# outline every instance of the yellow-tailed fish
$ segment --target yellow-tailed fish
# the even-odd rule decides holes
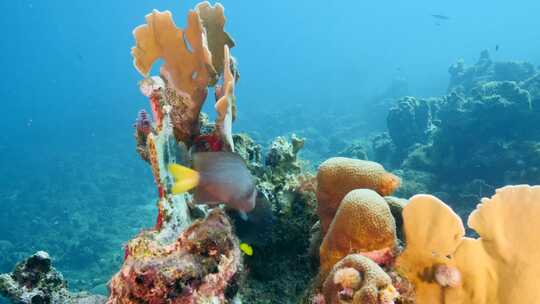
[[[175,182],[172,188],[172,194],[178,194],[186,192],[196,187],[199,183],[200,178],[200,174],[196,171],[187,167],[173,163],[168,165],[169,172],[174,176]]]
[[[246,255],[251,256],[253,255],[253,249],[249,244],[242,242],[244,243],[240,243],[240,250],[246,254]]]
[[[201,152],[193,154],[193,165],[194,169],[187,168],[176,164],[170,164],[169,169],[175,179],[175,183],[172,189],[173,194],[183,193],[195,187],[194,198],[196,203],[213,205],[214,204],[225,203],[230,207],[242,212],[251,212],[255,206],[256,193],[255,182],[243,159],[237,154],[229,152]]]

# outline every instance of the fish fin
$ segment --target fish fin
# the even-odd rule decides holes
[[[199,183],[200,178],[200,174],[196,171],[187,167],[173,163],[168,165],[169,172],[174,176],[175,182],[172,188],[172,193],[177,194],[186,192],[196,187]]]

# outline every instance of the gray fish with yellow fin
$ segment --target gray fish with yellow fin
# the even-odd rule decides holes
[[[229,152],[200,152],[193,155],[193,169],[176,164],[169,164],[169,170],[175,179],[175,183],[172,188],[172,193],[177,194],[189,191],[195,188],[194,197],[196,203],[214,205],[222,203],[241,212],[249,212],[253,210],[255,206],[256,194],[255,182],[243,159],[239,155]]]

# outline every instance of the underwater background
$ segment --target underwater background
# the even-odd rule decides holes
[[[326,158],[337,155],[365,158],[383,163],[387,169],[402,171],[412,182],[402,190],[403,196],[425,190],[445,196],[465,215],[474,207],[479,196],[491,195],[494,188],[509,183],[539,183],[536,171],[506,169],[540,165],[540,132],[534,120],[515,128],[527,138],[517,138],[510,120],[495,120],[480,134],[471,133],[472,139],[506,142],[470,152],[439,166],[426,160],[432,152],[410,147],[424,144],[433,146],[430,125],[445,131],[444,101],[421,102],[423,97],[442,97],[458,86],[461,94],[480,100],[488,93],[468,90],[476,80],[517,81],[492,90],[509,91],[509,101],[524,99],[522,90],[529,90],[529,104],[540,97],[540,81],[534,79],[540,59],[540,20],[532,13],[540,10],[539,1],[339,1],[223,1],[227,17],[227,29],[236,42],[235,53],[242,74],[236,90],[239,109],[234,131],[247,133],[265,148],[274,137],[294,133],[306,139],[301,155],[313,169]],[[134,43],[132,31],[152,9],[171,10],[178,26],[184,26],[185,14],[198,1],[2,1],[0,7],[4,13],[0,21],[4,30],[0,60],[5,75],[0,87],[3,110],[0,139],[0,273],[11,271],[16,262],[38,250],[48,251],[74,291],[81,289],[106,294],[105,284],[121,265],[124,253],[122,246],[143,228],[154,225],[156,191],[150,170],[134,151],[133,122],[138,110],[149,107],[137,84],[141,78],[133,66],[130,50]],[[459,197],[441,181],[442,177],[472,185],[469,194]],[[372,141],[394,141],[386,153]],[[474,155],[502,155],[509,155],[503,159],[492,158],[474,159]],[[427,112],[429,118],[416,119],[404,114]],[[419,125],[409,133],[403,125],[410,120]],[[467,70],[455,65],[459,58],[474,70]],[[476,127],[459,129],[459,118],[457,130],[467,133]],[[516,118],[530,117],[517,110]],[[402,100],[406,96],[416,96],[416,101]],[[438,132],[450,139],[456,134]],[[497,64],[516,61],[525,63]],[[493,168],[489,172],[477,168]],[[390,129],[390,135],[380,135]]]

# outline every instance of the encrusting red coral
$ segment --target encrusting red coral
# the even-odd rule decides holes
[[[126,260],[122,268],[112,279],[109,284],[110,296],[107,304],[133,304],[137,303],[170,304],[227,303],[235,294],[234,286],[241,268],[241,255],[238,241],[233,234],[231,225],[226,215],[219,209],[214,209],[206,219],[197,221],[187,228],[174,243],[167,245],[162,245],[152,238],[150,233],[143,232],[126,246]]]

